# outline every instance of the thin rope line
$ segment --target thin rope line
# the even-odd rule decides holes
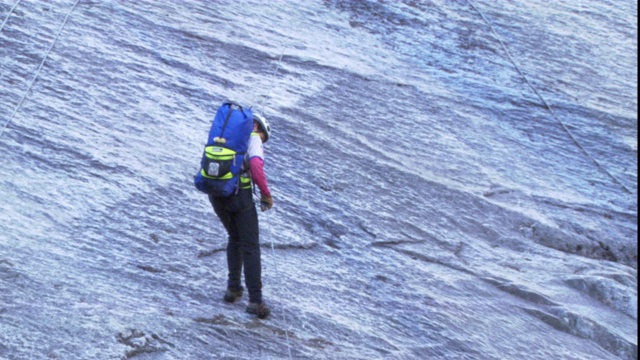
[[[555,114],[555,113],[551,107],[529,80],[519,67],[491,23],[484,15],[473,3],[471,0],[467,0],[468,2],[475,11],[479,13],[483,20],[486,22],[506,53],[509,59],[516,69],[518,73],[522,76],[528,85],[542,102],[552,115],[553,118],[558,122],[581,151],[590,159],[594,162],[596,166],[606,174],[627,193],[632,194],[632,192],[625,186],[605,168],[581,145],[568,128]]]
[[[0,133],[0,138],[4,132],[4,131],[20,108],[27,96],[31,88],[37,79],[42,68],[47,59],[49,54],[56,42],[70,15],[75,8],[78,4],[80,0],[76,0],[76,1],[72,8],[68,12],[53,41],[46,52],[44,57],[37,70],[35,75],[21,99],[17,106],[9,118],[4,125]]]
[[[0,27],[0,32],[1,32],[8,20],[17,6],[20,2],[22,0],[17,0],[13,7],[12,7],[4,21]]]
[[[275,80],[277,73],[281,65],[282,59],[284,52],[285,48],[284,47],[280,55],[276,64],[276,68],[275,68],[273,73],[271,77],[271,84],[273,84]],[[266,99],[265,101],[270,99],[271,98],[271,94],[274,88],[274,86],[271,86],[271,87],[268,94],[267,93]],[[265,103],[268,104],[268,102]]]
[[[278,271],[277,261],[275,261],[275,251],[271,226],[269,210],[267,210],[266,219],[267,217],[267,226],[272,253],[274,266],[276,274],[276,276],[280,277],[279,270]],[[288,329],[289,325],[288,320],[285,309],[283,309],[283,316],[285,323],[285,333],[288,350],[289,359],[292,359],[291,347],[289,338]]]
[[[269,92],[264,97],[260,97],[259,101],[256,105],[256,109],[259,111],[263,110],[262,109],[262,105],[267,106],[271,97],[271,93],[272,93],[274,87],[273,84],[274,82],[281,63],[285,49],[284,46],[279,56],[277,61],[276,66],[271,76],[270,82],[271,86]]]
[[[266,96],[259,98],[259,101],[256,105],[256,110],[264,112],[261,105],[268,106],[274,86],[273,87],[286,47],[283,47],[278,58],[275,69],[271,75],[270,82],[270,89]],[[270,210],[267,210],[266,213],[268,236],[271,247],[274,268],[277,277],[281,278],[275,256],[275,250],[271,225],[270,216]],[[287,314],[285,309],[282,309],[282,311],[285,327],[284,327],[289,359],[293,360],[288,330],[289,324]]]

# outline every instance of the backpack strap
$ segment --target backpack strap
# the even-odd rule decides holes
[[[235,103],[231,102],[224,103],[229,106],[229,111],[225,119],[224,123],[222,127],[221,132],[219,137],[214,138],[214,142],[221,143],[225,143],[226,141],[223,137],[223,135],[228,124],[230,118],[233,112],[234,111],[233,106],[237,106],[242,112],[242,107],[239,105]]]

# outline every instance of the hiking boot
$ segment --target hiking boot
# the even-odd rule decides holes
[[[239,288],[227,288],[223,298],[225,302],[232,303],[234,302],[241,297],[243,292],[243,288],[241,287]]]
[[[252,314],[256,314],[259,319],[263,319],[267,318],[270,314],[271,312],[264,302],[260,303],[249,303],[249,304],[246,309],[246,312]]]

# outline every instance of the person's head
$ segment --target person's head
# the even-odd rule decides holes
[[[263,143],[265,143],[269,140],[270,136],[271,130],[270,126],[267,120],[262,115],[255,113],[254,116],[254,126],[253,131],[259,133],[261,137]]]

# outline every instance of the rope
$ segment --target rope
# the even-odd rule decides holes
[[[277,263],[275,260],[275,250],[274,245],[271,228],[270,217],[270,210],[267,210],[266,213],[267,222],[267,227],[273,258],[273,260],[276,276],[280,278]],[[289,359],[292,359],[291,347],[289,337],[288,331],[289,325],[287,315],[285,310],[283,308],[283,317],[285,324],[285,333],[288,350]]]
[[[527,77],[521,70],[491,23],[477,7],[473,3],[471,0],[467,0],[471,6],[482,18],[486,22],[506,53],[510,61],[514,66],[519,74],[523,77],[525,81],[534,92],[551,114],[554,119],[559,123],[579,149],[590,159],[594,162],[597,167],[607,175],[628,194],[632,194],[632,192],[625,186],[605,168],[581,145],[568,128],[556,115],[552,108],[532,84]]]
[[[11,9],[8,14],[6,18],[0,27],[0,32],[1,32],[8,20],[17,6],[20,2],[22,0],[17,0],[16,2]]]
[[[275,250],[271,226],[270,215],[270,210],[266,210],[266,221],[268,233],[268,237],[270,244],[275,272],[277,277],[281,278],[275,256]],[[289,359],[293,360],[290,341],[288,332],[289,324],[287,314],[285,309],[282,310],[285,327],[284,327]],[[276,66],[271,76],[269,83],[273,85],[280,67],[285,48],[284,46],[277,60]],[[269,91],[266,96],[260,98],[259,102],[255,106],[258,111],[261,111],[263,102],[266,106],[271,97],[271,94],[273,90],[273,86],[271,86]]]
[[[63,22],[58,31],[53,41],[46,52],[44,57],[37,70],[35,75],[21,99],[17,106],[9,118],[4,125],[0,133],[0,138],[4,132],[4,131],[20,108],[26,98],[28,93],[38,77],[41,70],[45,62],[48,57],[50,52],[55,44],[70,15],[75,8],[78,4],[80,0],[76,0],[73,6],[66,15]],[[14,5],[14,9],[17,4]]]
[[[273,84],[273,81],[274,82],[281,63],[285,48],[283,46],[283,48],[279,56],[277,61],[276,66],[271,76],[270,83]],[[264,100],[265,106],[268,104],[268,100],[270,100],[272,91],[273,91],[273,87],[272,85],[268,93],[262,98],[259,101],[256,105],[256,109],[260,111],[262,106],[262,103]]]

